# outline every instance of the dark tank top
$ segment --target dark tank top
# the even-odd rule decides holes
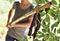
[[[25,34],[25,30],[28,28],[26,27],[21,28],[23,27],[12,27],[14,28],[9,28],[8,32],[7,33],[8,35],[14,38],[19,39],[17,38],[22,38],[22,41],[25,35],[23,34]],[[31,11],[33,9],[33,5],[32,5],[28,8],[24,10],[22,10],[19,6],[19,2],[15,2],[13,6],[14,9],[15,7],[15,13],[12,19],[12,22],[19,18],[20,17]],[[29,17],[17,23],[24,23],[28,22],[28,19],[30,16]],[[32,14],[32,16],[33,16],[33,15]],[[28,31],[27,32],[28,34]]]

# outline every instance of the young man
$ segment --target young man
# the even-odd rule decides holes
[[[28,27],[31,25],[33,19],[33,15],[28,17],[29,18],[26,18],[19,22],[15,24],[11,25],[9,21],[10,21],[10,17],[11,17],[13,11],[15,10],[15,13],[12,19],[12,22],[19,18],[20,17],[31,11],[33,9],[33,5],[27,0],[21,0],[21,3],[17,2],[14,2],[14,4],[12,8],[11,8],[9,12],[8,17],[7,25],[6,25],[9,29],[7,33],[6,40],[7,41],[14,41],[14,40],[18,41],[18,37],[19,38],[23,39],[21,40],[24,41],[25,36],[29,33],[25,33],[25,31],[27,28]]]

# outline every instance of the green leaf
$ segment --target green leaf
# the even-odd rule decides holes
[[[41,17],[42,17],[47,13],[44,12],[40,12]]]
[[[58,20],[60,23],[60,15],[58,15]]]
[[[54,30],[54,33],[56,33],[56,27]]]
[[[36,36],[39,38],[43,37],[44,35],[45,34],[39,31],[38,32]]]
[[[50,24],[50,20],[48,20],[49,18],[46,18],[46,20],[44,19],[42,22],[43,29],[45,29],[45,31],[50,33],[50,29],[49,28]],[[47,24],[46,24],[45,20],[46,21],[47,19]],[[47,17],[48,17],[48,16],[47,15]],[[48,23],[48,21],[49,21],[49,22]]]
[[[59,7],[60,9],[60,5],[59,3]]]
[[[33,41],[40,41],[38,39],[34,39]]]
[[[48,2],[48,0],[44,0],[47,2]]]
[[[60,3],[60,0],[59,1]]]
[[[51,30],[52,32],[53,28],[58,26],[59,22],[58,21],[56,22],[55,23],[51,25]]]
[[[44,37],[44,33],[43,33],[39,35],[38,38]]]
[[[57,31],[57,33],[60,33],[60,27]]]
[[[59,41],[59,37],[55,36],[54,38],[56,39],[53,40],[58,41]]]
[[[48,14],[46,14],[46,18],[43,20],[45,21],[49,23],[50,23],[50,18]]]
[[[49,41],[54,41],[53,37],[49,37]]]
[[[54,11],[55,10],[51,9],[50,8],[49,13],[53,18],[55,16]]]
[[[45,0],[39,0],[39,1],[40,4],[44,4],[45,2]]]
[[[49,29],[50,23],[49,23],[44,27],[43,27],[42,31],[45,33],[46,32],[50,33],[50,27]]]
[[[58,17],[58,15],[55,15],[54,18],[55,21]]]
[[[50,34],[49,32],[49,37],[53,37],[55,34],[51,32]]]
[[[46,31],[43,27],[42,32],[44,32],[45,34]]]
[[[50,9],[51,8],[46,8],[45,10],[46,14],[47,14]]]
[[[41,34],[43,32],[38,31],[38,34]]]
[[[54,0],[52,0],[52,4],[57,5],[57,2]]]
[[[45,27],[46,25],[45,21],[43,19],[42,24],[42,26]]]
[[[57,11],[54,11],[55,16],[54,17],[55,20],[58,18],[60,10],[59,12],[59,10],[55,10]]]
[[[45,34],[44,37],[46,41],[49,37],[49,34]]]
[[[18,38],[19,41],[22,41],[22,38]]]
[[[46,26],[46,30],[49,34],[50,32],[50,27],[49,29],[50,24],[49,22]]]
[[[24,41],[28,41],[27,37],[25,37]]]
[[[41,17],[45,15],[46,14],[43,10],[42,12],[40,12]]]

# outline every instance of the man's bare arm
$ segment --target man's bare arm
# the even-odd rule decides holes
[[[29,20],[29,22],[28,23],[18,24],[14,24],[10,26],[12,27],[27,27],[31,25],[33,18],[34,17],[30,17]]]
[[[11,16],[14,9],[13,7],[12,7],[9,12],[7,21],[7,25],[5,26],[8,26],[10,19]]]

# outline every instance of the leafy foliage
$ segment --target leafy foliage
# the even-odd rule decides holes
[[[59,33],[60,33],[60,28],[56,31]]]
[[[43,37],[42,41],[44,40],[45,41],[59,41],[60,38],[56,35],[56,31],[58,33],[60,33],[60,29],[57,30],[58,26],[60,22],[60,9],[59,11],[60,7],[60,4],[59,6],[60,3],[58,5],[56,0],[51,0],[52,4],[51,8],[48,8],[44,10],[41,12],[40,11],[41,17],[43,17],[42,21],[40,22],[43,24],[41,24],[43,28],[41,33],[41,31],[40,30],[37,34],[37,35],[36,39],[38,37],[39,38]],[[49,1],[47,0],[41,0],[43,1],[39,0],[40,1],[38,1],[40,5],[41,3],[41,5],[46,3],[47,2]],[[51,25],[51,21],[50,23],[51,20],[51,18],[52,16],[53,18],[56,22],[52,21],[53,24]],[[45,17],[44,18],[44,16],[45,16]],[[56,21],[56,20],[57,20],[58,21]],[[53,22],[54,22],[55,23],[53,23]],[[50,16],[51,16],[51,17],[50,17]]]
[[[56,35],[56,31],[58,35],[60,33],[60,26],[59,29],[57,29],[59,24],[60,24],[60,0],[58,0],[58,3],[57,0],[51,0],[52,3],[52,6],[50,8],[48,8],[39,13],[41,14],[41,19],[42,21],[41,21],[42,29],[41,29],[42,31],[38,31],[36,39],[34,39],[34,41],[41,41],[39,39],[43,37],[42,41],[44,40],[44,41],[60,41],[59,39],[60,39],[60,36],[59,37]],[[3,16],[4,15],[6,17],[6,15],[5,14],[7,14],[9,10],[9,7],[11,7],[12,2],[15,0],[8,0],[10,3],[6,4],[7,2],[6,2],[7,0],[0,0],[0,3],[3,1],[4,4],[6,5],[4,5],[2,4],[2,7],[0,7],[0,15],[2,15]],[[39,5],[41,5],[42,6],[44,4],[47,3],[49,0],[38,0]],[[0,26],[2,26],[2,24],[4,25],[3,23],[5,23],[6,22],[6,19],[4,19],[5,22],[2,22],[2,24],[0,23]],[[52,21],[53,24],[51,25],[51,21],[52,19],[51,18],[52,17],[54,19],[54,21]],[[25,40],[28,41],[27,38]],[[54,22],[55,20],[56,22]],[[19,39],[21,41],[21,39]],[[37,0],[34,1],[37,1]],[[1,6],[1,4],[0,5]],[[8,4],[10,4],[8,5]],[[0,16],[1,17],[1,16]],[[2,20],[2,19],[1,20]],[[57,20],[57,21],[56,20]]]

